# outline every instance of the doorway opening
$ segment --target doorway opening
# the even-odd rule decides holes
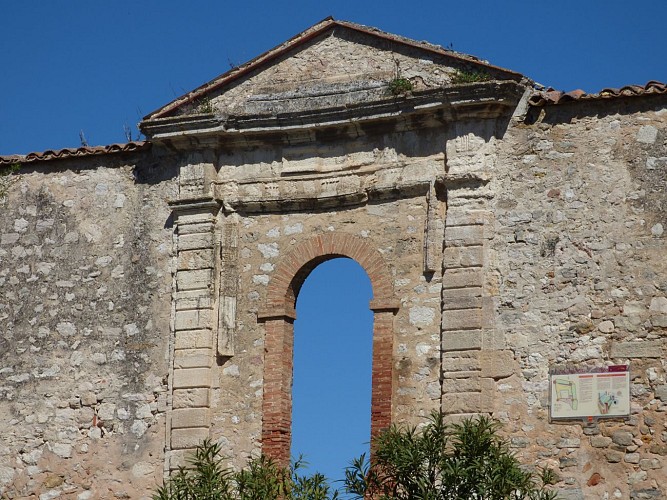
[[[326,476],[335,489],[339,485],[333,481],[344,478],[344,469],[352,459],[364,453],[368,455],[371,427],[371,403],[373,355],[373,313],[368,306],[373,294],[371,283],[364,269],[355,261],[349,258],[334,258],[320,264],[309,274],[299,292],[296,305],[297,319],[294,324],[294,357],[292,403],[292,437],[291,454],[296,459],[301,453],[308,464],[308,473],[320,472]]]

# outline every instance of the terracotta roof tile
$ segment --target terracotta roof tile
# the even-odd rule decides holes
[[[660,94],[667,94],[667,83],[655,81],[650,81],[645,85],[628,85],[621,88],[606,88],[597,93],[588,93],[579,89],[565,93],[561,91],[557,91],[551,88],[536,93],[529,99],[529,103],[534,106],[540,106],[560,104],[573,101],[582,101],[604,99],[627,97],[633,97]]]
[[[48,150],[41,152],[33,152],[26,155],[18,155],[0,156],[0,166],[17,163],[22,164],[51,160],[68,159],[77,157],[92,156],[131,152],[149,148],[152,144],[147,141],[135,141],[126,143],[118,143],[105,146],[87,146],[76,148],[65,148],[57,150]]]

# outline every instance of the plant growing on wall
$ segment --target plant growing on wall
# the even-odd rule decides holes
[[[398,60],[394,59],[395,67],[395,77],[388,84],[388,92],[395,96],[403,95],[408,93],[413,90],[413,86],[410,80],[402,77],[400,70],[400,65]]]
[[[12,175],[20,170],[20,164],[14,163],[7,166],[0,167],[0,200],[3,200],[7,193],[10,186],[17,178]]]
[[[451,83],[456,85],[458,84],[462,84],[480,82],[488,81],[492,79],[492,76],[486,72],[482,71],[456,70],[451,78]]]

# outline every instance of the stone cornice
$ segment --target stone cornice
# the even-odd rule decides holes
[[[248,143],[259,142],[289,143],[294,135],[302,136],[307,132],[337,129],[336,136],[348,129],[350,134],[359,135],[372,131],[372,124],[382,126],[392,122],[401,122],[402,129],[421,128],[425,125],[418,117],[444,122],[466,119],[482,119],[495,118],[508,114],[516,106],[524,92],[524,86],[514,81],[493,81],[425,90],[406,95],[358,104],[324,109],[307,109],[295,112],[267,115],[217,116],[213,114],[201,114],[146,120],[140,124],[141,131],[154,142],[163,142],[176,149],[187,149],[194,145],[215,147],[220,144]]]

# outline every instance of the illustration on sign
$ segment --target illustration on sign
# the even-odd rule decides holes
[[[627,416],[630,412],[630,400],[629,371],[626,365],[596,368],[585,372],[568,371],[564,369],[553,369],[550,379],[551,419],[592,418]]]

